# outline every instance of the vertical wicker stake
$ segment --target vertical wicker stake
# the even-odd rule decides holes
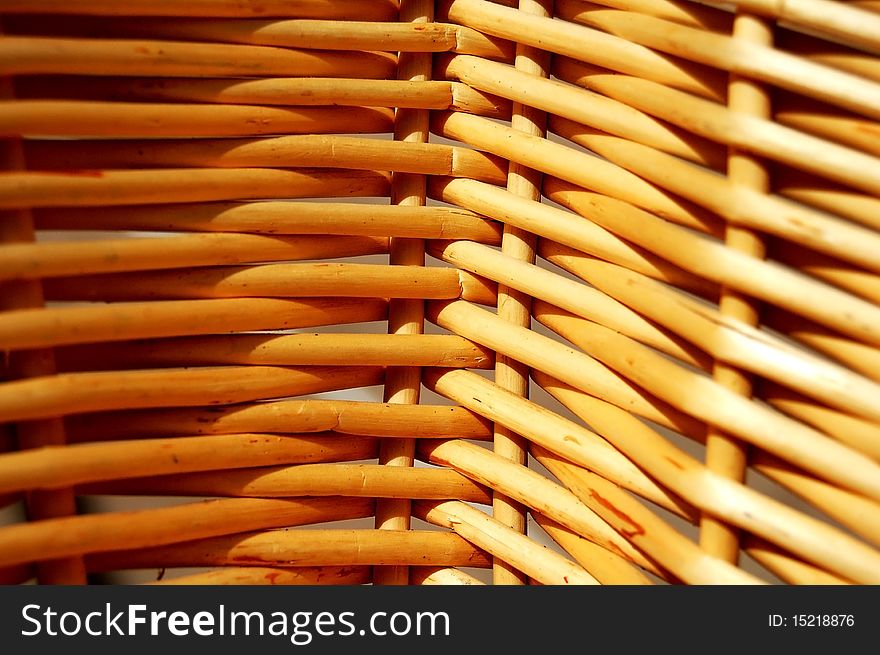
[[[707,437],[706,462],[709,469],[739,481],[744,480],[748,464],[747,446],[712,428]],[[704,513],[701,519],[700,545],[708,553],[735,564],[739,556],[739,537],[737,529]],[[730,78],[728,104],[732,111],[764,118],[770,118],[770,96],[766,88],[746,78],[742,78],[734,74]],[[756,158],[731,148],[728,159],[728,178],[733,183],[766,193],[770,187],[767,168]],[[721,293],[719,302],[722,313],[751,325],[757,325],[759,321],[759,305],[757,301],[725,287]],[[769,22],[751,15],[739,13],[734,19],[733,38],[770,46],[773,39],[772,27]],[[761,236],[753,231],[728,224],[726,228],[726,243],[730,247],[758,258],[764,258],[766,248]],[[744,396],[750,396],[753,390],[750,376],[737,369],[717,361],[713,369],[714,378],[724,386]]]
[[[419,402],[421,369],[413,367],[402,368],[389,367],[386,372],[385,401],[391,403],[414,404]],[[419,334],[423,332],[424,314],[424,301],[392,299],[389,306],[388,331],[395,334]],[[397,108],[394,135],[395,140],[420,143],[428,142],[429,126],[429,110]],[[392,182],[392,204],[408,206],[423,206],[426,199],[426,179],[424,175],[395,173]],[[410,528],[411,502],[405,499],[383,499],[376,502],[376,528],[381,529],[405,530]],[[381,441],[379,463],[394,466],[412,466],[414,461],[415,439],[386,439]],[[432,58],[431,53],[401,53],[398,65],[398,80],[426,81],[431,78]],[[390,260],[391,265],[424,265],[424,241],[420,239],[392,238]],[[401,0],[399,21],[425,23],[433,21],[434,0]],[[397,566],[376,567],[374,574],[374,584],[409,584],[409,567]]]
[[[9,355],[5,365],[0,367],[0,378],[14,379],[55,374],[54,352],[50,349],[19,350]],[[28,517],[31,521],[76,514],[75,498],[71,488],[54,490],[34,490],[28,493],[26,503]],[[45,420],[21,422],[16,427],[18,446],[21,450],[50,445],[63,445],[65,441],[64,425],[60,417]],[[0,311],[44,306],[42,285],[40,280],[16,280],[0,284]],[[44,561],[37,564],[36,571],[38,581],[43,584],[86,584],[86,572],[82,557],[71,557],[62,559]],[[29,210],[7,210],[0,213],[0,243],[33,241],[35,237],[32,217]],[[9,139],[0,144],[0,157],[4,171],[24,168],[20,141]],[[12,98],[11,80],[3,77],[0,81],[0,99]]]
[[[498,317],[526,328],[531,326],[531,297],[501,284],[498,290]],[[495,375],[496,384],[521,396],[528,397],[529,375],[527,366],[499,353],[496,360]],[[534,234],[505,224],[502,243],[502,253],[531,264],[535,261],[537,238]],[[510,161],[507,188],[511,193],[533,200],[539,200],[541,196],[541,173]],[[494,452],[525,466],[527,458],[527,446],[524,439],[497,423],[494,429]],[[526,513],[521,504],[496,491],[493,495],[493,514],[496,519],[521,533],[526,533]],[[535,136],[545,136],[546,113],[520,103],[514,103],[511,120],[512,128]],[[548,77],[550,53],[518,43],[516,49],[516,69],[538,76]],[[493,580],[495,584],[528,584],[527,576],[496,557],[493,562]],[[551,16],[553,0],[519,0],[519,10],[532,15]]]

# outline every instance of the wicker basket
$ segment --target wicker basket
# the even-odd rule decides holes
[[[224,584],[563,584],[880,583],[880,1],[658,0],[451,0],[1,0],[3,172],[0,177],[0,346],[5,354],[0,387],[0,582],[66,583],[144,581]]]

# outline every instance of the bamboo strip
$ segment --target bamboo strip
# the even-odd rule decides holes
[[[726,562],[704,553],[692,542],[611,482],[558,457],[540,446],[533,445],[531,449],[533,456],[568,487],[573,493],[623,535],[635,546],[677,578],[688,584],[761,584],[760,580]]]
[[[648,47],[670,55],[773,85],[834,104],[874,118],[880,117],[880,85],[843,71],[837,70],[773,48],[770,44],[735,39],[726,35],[693,28],[636,12],[609,10],[585,3],[583,7],[590,8],[572,17],[575,21],[607,32],[632,43]],[[874,18],[877,23],[880,29],[880,19]]]
[[[224,499],[146,510],[88,515],[39,521],[0,528],[0,564],[7,565],[72,555],[175,544],[190,540],[276,527],[285,527],[368,516],[372,511],[372,500],[356,498],[347,499],[330,497],[318,499]]]
[[[22,423],[2,430],[3,436],[10,438],[3,448],[16,446],[22,448],[64,444],[66,440],[65,427],[56,417],[47,420]],[[31,378],[54,374],[56,370],[52,349],[37,349],[12,354],[7,351],[0,366],[0,376],[4,379]],[[32,493],[25,498],[24,509],[32,521],[76,514],[78,510],[72,489],[63,489]],[[0,310],[18,310],[38,312],[46,306],[42,286],[39,281],[18,281],[3,286],[0,296]],[[39,562],[34,568],[38,581],[47,584],[82,584],[86,582],[86,573],[83,561],[79,556]],[[0,211],[0,243],[24,243],[36,241],[31,213],[26,210]],[[0,141],[0,167],[9,170],[24,169],[24,158],[20,140]],[[11,81],[7,78],[0,78],[0,99],[12,97]],[[0,23],[0,39],[4,26]]]
[[[386,316],[387,302],[380,299],[344,299],[322,298],[298,300],[267,298],[218,298],[201,300],[163,301],[71,307],[11,311],[0,314],[0,343],[4,349],[24,349],[50,346],[161,337],[181,336],[264,329],[281,329],[382,320]]]
[[[753,459],[752,466],[767,477],[793,492],[874,546],[880,546],[880,504],[819,480],[764,452],[758,452]]]
[[[314,387],[327,385],[315,383],[327,377],[338,379],[356,372],[357,367],[306,367],[231,366],[188,369],[161,369],[141,371],[74,373],[15,381],[0,385],[0,420],[30,420],[67,414],[127,408],[173,407],[212,404],[229,404],[260,399],[277,398],[311,393]],[[372,366],[369,380],[375,383],[381,379],[381,370]],[[358,371],[363,375],[370,375],[365,371]]]
[[[434,524],[453,529],[456,533],[544,584],[576,584],[589,585],[598,584],[597,580],[578,565],[481,512],[459,501],[428,503],[423,501],[416,503],[416,514]]]
[[[0,134],[7,136],[29,135],[52,136],[146,137],[151,136],[197,137],[290,134],[379,133],[387,131],[391,125],[391,112],[379,108],[357,107],[320,107],[290,108],[234,105],[176,104],[78,101],[74,100],[16,100],[0,102]],[[75,121],[69,120],[72,115],[77,116]]]
[[[205,572],[173,577],[150,583],[156,585],[360,585],[370,581],[370,569],[366,566],[333,566],[331,567],[308,567],[288,568],[266,567],[225,567]]]
[[[856,418],[844,413],[838,412],[810,401],[804,397],[782,386],[761,381],[760,398],[780,411],[820,430],[842,442],[860,450],[880,462],[880,428],[877,424]]]
[[[253,262],[287,261],[349,257],[387,252],[387,240],[375,237],[311,236],[286,237],[215,233],[157,238],[134,239],[126,238],[109,240],[42,243],[4,246],[0,253],[0,279],[35,279],[48,277],[149,270]]]
[[[702,367],[708,366],[708,360],[703,353],[678,338],[674,329],[668,331],[658,328],[654,322],[645,318],[645,312],[637,308],[633,311],[617,300],[621,296],[592,288],[525,262],[521,262],[487,247],[465,241],[444,243],[429,252],[461,269],[482,275],[530,296],[562,307],[575,314],[620,332],[690,364]],[[553,246],[544,241],[540,249],[542,253],[553,250]],[[555,263],[554,259],[542,254],[544,258]]]
[[[622,457],[604,440],[585,428],[511,392],[507,391],[471,372],[459,370],[449,371],[431,370],[426,372],[425,383],[427,387],[503,425],[514,432],[542,445],[563,457],[587,467],[680,516],[690,516],[691,508],[658,486],[628,460]]]
[[[487,95],[464,84],[444,81],[366,80],[347,78],[281,78],[235,79],[105,77],[36,75],[15,77],[14,84],[17,98],[29,99],[103,100],[133,102],[197,102],[239,105],[323,106],[330,105],[368,107],[403,107],[425,109],[452,109],[494,117],[503,117],[509,113],[509,103],[505,100]]]
[[[417,585],[454,585],[481,586],[485,584],[478,579],[458,569],[448,567],[444,568],[432,567],[412,567],[410,577],[410,583]]]
[[[333,463],[236,470],[220,470],[197,473],[184,473],[93,484],[78,487],[81,493],[96,494],[248,497],[346,496],[376,498],[458,499],[471,502],[489,503],[491,497],[486,489],[452,470],[385,466],[365,464],[341,464]],[[370,457],[376,456],[378,449],[373,441],[364,439],[372,444],[366,454]],[[353,453],[351,460],[363,459],[360,453]]]
[[[434,131],[441,136],[462,141],[531,168],[613,197],[625,200],[665,218],[684,224],[701,224],[706,218],[707,212],[678,199],[628,171],[609,162],[540,137],[525,134],[486,119],[460,113],[435,115]]]
[[[597,0],[594,4],[630,12],[636,12],[658,17],[670,21],[709,31],[730,34],[732,27],[732,16],[726,11],[681,0]],[[558,0],[557,13],[560,18],[570,21],[577,15],[586,10],[587,2],[583,0]]]
[[[717,427],[742,440],[764,449],[824,479],[874,499],[880,498],[878,464],[863,454],[839,443],[807,426],[736,394],[716,382],[682,368],[627,338],[595,324],[576,323],[573,329],[570,315],[558,310],[549,310],[542,308],[535,318],[572,341],[635,383],[654,393],[682,411]]]
[[[57,356],[60,371],[115,370],[137,368],[216,365],[221,364],[378,366],[436,366],[448,368],[491,368],[495,353],[455,335],[417,335],[337,334],[322,333],[286,335],[234,335],[92,344],[61,348]]]
[[[386,196],[389,187],[387,175],[373,171],[325,170],[289,170],[230,168],[226,169],[183,169],[112,171],[84,170],[53,173],[28,172],[3,174],[0,178],[0,210],[30,207],[52,207],[151,204],[247,199],[364,196]]]
[[[461,407],[430,405],[391,405],[382,403],[336,400],[300,399],[214,407],[152,410],[129,410],[67,417],[66,422],[73,442],[113,439],[130,439],[188,434],[226,434],[244,432],[270,432],[274,433],[334,431],[351,435],[386,437],[402,437],[412,433],[421,438],[447,438],[456,437],[483,440],[491,438],[491,428],[486,420]],[[374,369],[338,369],[340,376],[325,376],[324,380],[336,384],[321,386],[320,378],[311,393],[375,384],[381,380]],[[347,381],[351,384],[336,386]]]
[[[844,368],[787,343],[781,339],[751,326],[744,318],[729,315],[722,309],[716,310],[641,275],[601,261],[572,257],[570,250],[547,243],[542,248],[542,256],[581,277],[599,290],[627,305],[640,315],[695,345],[721,362],[768,378],[829,405],[871,420],[880,421],[880,411],[875,401],[880,395],[880,386]],[[625,331],[594,319],[595,322],[639,340]],[[552,300],[541,295],[541,300],[554,305]]]
[[[97,168],[211,167],[232,168],[266,167],[285,168],[293,161],[300,167],[382,170],[392,167],[396,172],[426,173],[472,177],[486,181],[500,183],[506,178],[499,160],[469,149],[440,144],[394,142],[348,136],[303,134],[262,139],[204,139],[125,141],[35,141],[26,146],[26,155],[29,166],[42,170]]]
[[[724,166],[724,153],[717,145],[684,129],[677,128],[623,103],[560,81],[542,79],[506,65],[471,56],[455,56],[444,67],[444,73],[480,90],[537,108],[591,127],[658,148],[689,160],[716,168]]]
[[[45,280],[47,298],[86,300],[137,300],[182,298],[260,297],[326,297],[447,299],[461,297],[463,281],[455,270],[437,267],[430,269],[412,266],[392,266],[373,264],[323,262],[309,263],[226,266],[109,274]]]
[[[5,36],[0,42],[0,75],[36,74],[76,74],[175,77],[186,76],[207,77],[230,76],[254,77],[265,76],[320,77],[382,79],[392,76],[396,59],[388,53],[366,52],[311,51],[259,46],[124,39],[91,39]]]
[[[100,553],[86,558],[90,571],[100,571],[124,569],[220,566],[272,567],[394,565],[487,567],[489,560],[485,553],[454,533],[422,530],[405,531],[361,529],[304,529],[244,533],[173,544],[169,546],[150,546],[118,552]]]
[[[562,403],[582,418],[587,419],[612,443],[616,445],[660,482],[689,500],[705,512],[784,547],[803,558],[854,580],[869,584],[880,577],[880,552],[838,529],[791,508],[742,484],[714,472],[676,447],[631,415],[603,401],[592,398],[544,376],[539,376],[536,381]]]
[[[774,195],[758,194],[744,186],[733,186],[718,176],[646,146],[600,133],[563,119],[551,118],[551,127],[554,132],[607,158],[622,167],[716,212],[731,224],[779,235],[794,242],[849,260],[855,258],[867,268],[876,268],[875,263],[867,258],[857,245],[860,239],[876,239],[875,233]],[[833,185],[834,191],[820,191],[816,200],[816,191],[806,190],[803,184],[796,186],[782,182],[776,190],[780,194],[872,227],[872,203],[880,204],[866,195],[843,191],[843,187]],[[682,224],[706,232],[716,232],[709,225],[678,221]],[[839,234],[848,247],[842,248],[832,236]],[[830,184],[811,175],[822,187]]]
[[[614,99],[711,140],[767,157],[793,167],[805,170],[874,194],[880,189],[880,159],[861,152],[778,124],[766,118],[735,112],[721,105],[650,81],[628,76],[616,75],[598,68],[573,61],[564,59],[555,66],[561,77],[591,90],[608,92]],[[875,119],[880,117],[879,113],[865,112]],[[878,85],[878,101],[880,104],[880,85]]]
[[[658,217],[615,199],[578,189],[570,184],[552,178],[545,181],[544,188],[545,195],[626,238],[654,252],[679,266],[743,293],[793,312],[837,330],[845,335],[872,345],[880,344],[880,311],[876,306],[798,272],[773,263],[760,260],[669,224]]]
[[[187,436],[164,439],[145,439],[34,448],[0,455],[0,491],[7,492],[35,489],[52,489],[93,482],[150,476],[224,470],[224,475],[235,476],[230,469],[299,464],[307,462],[338,461],[369,458],[375,454],[376,444],[372,439],[356,437],[290,435],[250,434]],[[290,493],[284,496],[297,496],[306,494]],[[315,494],[310,495],[346,495],[346,494]]]
[[[420,444],[418,453],[432,463],[449,467],[518,501],[533,510],[550,517],[581,536],[624,558],[627,565],[631,562],[657,573],[656,568],[571,493],[537,473],[518,463],[461,440]],[[601,561],[593,565],[601,569]],[[592,566],[584,566],[589,571]]]
[[[231,232],[275,235],[296,234],[370,236],[374,237],[405,236],[420,238],[470,239],[478,242],[496,244],[500,242],[497,225],[470,211],[453,207],[411,207],[319,202],[262,201],[243,203],[191,203],[175,205],[126,207],[42,209],[33,211],[37,229],[92,230],[122,230]],[[217,248],[223,239],[217,239],[210,247]],[[297,239],[296,243],[307,243],[309,240]]]
[[[448,13],[449,21],[473,28],[490,35],[508,39],[547,51],[567,56],[636,76],[643,77],[702,96],[720,100],[724,99],[724,81],[718,72],[698,64],[661,54],[647,48],[603,32],[568,22],[530,15],[512,8],[500,6],[483,0],[454,0],[449,4]]]
[[[702,276],[687,272],[658,257],[649,251],[634,245],[602,227],[569,212],[544,204],[517,197],[510,193],[487,184],[465,179],[434,178],[429,185],[431,197],[461,206],[559,243],[565,244],[595,258],[614,263],[700,295],[710,297],[717,294],[717,285],[707,281]],[[41,212],[35,213],[38,226],[42,224]]]
[[[417,367],[392,367],[386,373],[383,400],[395,404],[419,404],[421,369]],[[388,334],[421,334],[424,330],[424,303],[419,300],[393,300],[389,302]],[[423,144],[429,142],[429,113],[425,110],[399,109],[395,116],[393,140]],[[405,206],[426,206],[426,176],[398,172],[392,179],[391,204]],[[409,530],[411,520],[411,503],[404,499],[377,501],[375,527],[379,530]],[[424,241],[419,239],[392,238],[388,264],[421,267],[425,266]],[[387,466],[410,467],[414,465],[415,439],[384,441],[380,444],[379,463]],[[427,53],[400,53],[397,74],[398,79],[418,81],[431,79],[432,57]],[[434,2],[430,0],[402,0],[398,20],[422,26],[434,22]],[[381,585],[403,585],[409,583],[409,571],[405,568],[381,568],[374,571],[374,583]]]
[[[824,0],[788,0],[782,5],[770,0],[734,0],[731,4],[740,9],[759,15],[773,17],[797,26],[809,28],[810,31],[828,35],[869,50],[880,54],[880,18],[869,11],[865,11],[855,6]],[[715,4],[710,0],[707,4]]]
[[[531,297],[509,285],[498,286],[497,312],[500,318],[525,327],[531,326],[530,308]],[[505,223],[502,240],[501,254],[529,263],[534,263],[537,235]],[[528,397],[529,385],[528,370],[520,363],[503,355],[496,357],[495,384],[524,397]],[[523,535],[528,533],[527,517],[524,507],[512,497],[506,496],[497,489],[493,492],[492,517]],[[541,173],[512,162],[508,166],[507,191],[533,201],[541,198]],[[493,437],[493,452],[522,466],[527,466],[527,446],[524,438],[508,430],[502,424],[496,424]],[[533,79],[547,78],[549,73],[549,53],[518,43],[516,47],[514,70]],[[532,135],[543,137],[546,131],[546,115],[526,102],[513,102],[511,116],[511,128]],[[493,562],[493,584],[519,585],[527,583],[527,576],[496,556]],[[553,0],[518,0],[519,11],[545,17],[553,15]]]
[[[602,584],[652,585],[649,578],[614,551],[603,547],[579,535],[553,520],[538,512],[532,512],[532,516],[551,538],[565,550],[583,567]]]
[[[744,549],[753,559],[787,583],[801,585],[844,585],[851,584],[851,582],[833,574],[795,558],[785,551],[761,539],[748,535],[745,540]]]
[[[345,20],[389,20],[397,14],[394,0],[347,0],[343,6],[332,0],[247,0],[191,0],[182,6],[174,0],[128,0],[124,4],[110,0],[78,0],[75,6],[64,0],[9,0],[0,5],[0,13],[75,14],[129,16],[202,16],[214,18],[229,17],[264,17],[315,18]]]

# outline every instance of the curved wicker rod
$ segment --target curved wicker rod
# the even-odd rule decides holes
[[[28,166],[41,171],[62,169],[218,167],[223,168],[271,167],[284,168],[295,162],[298,167],[371,170],[390,168],[397,172],[473,177],[489,182],[502,183],[505,178],[504,168],[498,159],[469,149],[449,145],[376,140],[353,136],[305,134],[258,139],[196,139],[129,141],[33,141],[24,146]]]
[[[712,298],[718,294],[718,286],[701,276],[684,271],[649,251],[624,240],[604,228],[573,213],[516,196],[504,190],[475,180],[434,178],[429,184],[431,198],[455,204],[508,224],[530,231],[539,236],[573,247],[589,256],[612,262],[704,297]],[[41,211],[35,213],[37,224],[41,225]]]
[[[19,279],[36,279],[48,277],[162,269],[255,262],[287,261],[349,257],[388,252],[388,240],[379,237],[317,236],[284,237],[240,234],[196,234],[181,236],[137,239],[127,238],[110,240],[20,244],[14,244],[0,248],[0,280]]]
[[[555,133],[589,149],[662,188],[701,205],[723,217],[732,225],[777,235],[793,242],[875,271],[880,267],[875,256],[878,238],[875,230],[867,229],[775,195],[761,194],[743,185],[735,185],[711,172],[649,147],[592,130],[566,120],[553,117],[550,126]],[[682,223],[691,228],[691,223]]]
[[[0,176],[0,209],[39,207],[95,206],[169,203],[248,199],[360,196],[383,196],[389,192],[389,175],[373,171],[321,170],[310,169],[294,170],[238,168],[225,169],[192,169],[109,171],[85,170],[52,173],[8,173]]]
[[[877,365],[880,361],[880,353],[876,347],[848,339],[837,332],[826,328],[813,322],[775,307],[767,307],[762,316],[766,325],[840,362],[870,379],[880,382],[880,370]]]
[[[828,408],[812,401],[780,385],[773,384],[765,381],[760,381],[760,398],[782,412],[810,425],[844,443],[863,452],[880,462],[880,427],[876,424]]]
[[[370,205],[336,202],[261,201],[237,203],[196,203],[99,208],[66,208],[33,210],[36,229],[214,232],[230,232],[275,235],[345,235],[378,237],[399,236],[437,239],[458,238],[496,245],[500,243],[500,230],[498,225],[469,210],[452,207],[407,207],[396,205]],[[120,239],[112,247],[136,248],[131,239]],[[69,250],[58,244],[59,251],[53,256],[62,257]],[[135,254],[125,250],[125,258]],[[81,241],[79,247],[86,247]]]
[[[561,456],[594,470],[599,474],[680,516],[689,517],[693,514],[692,508],[656,485],[640,470],[594,433],[528,400],[501,388],[474,373],[462,370],[446,371],[439,369],[426,370],[424,382],[427,387],[504,426],[535,443],[539,443]]]
[[[328,377],[337,379],[360,374],[372,384],[381,381],[381,370],[377,367],[305,367],[301,369],[263,366],[230,366],[189,369],[161,369],[141,371],[73,373],[10,382],[0,385],[0,420],[14,421],[76,413],[127,408],[174,407],[213,404],[227,404],[311,393],[317,382]],[[330,381],[324,381],[320,386],[326,386]]]
[[[444,568],[434,567],[413,567],[410,572],[410,580],[411,584],[420,585],[465,585],[470,586],[481,585],[485,585],[485,583],[474,577],[456,568],[448,567]]]
[[[0,136],[32,135],[51,136],[146,137],[151,136],[197,137],[290,134],[376,133],[388,132],[392,124],[392,112],[383,108],[355,107],[270,107],[236,105],[106,102],[71,100],[14,100],[0,103]]]
[[[604,131],[654,147],[714,168],[722,168],[725,162],[723,149],[716,144],[693,133],[667,124],[631,106],[565,82],[539,78],[505,64],[470,56],[460,55],[450,58],[442,68],[442,73],[483,91],[537,108]]]
[[[591,155],[543,138],[523,133],[487,119],[461,113],[435,113],[433,128],[438,135],[464,142],[515,162],[610,196],[625,200],[674,222],[694,226],[718,222],[715,216],[699,207],[672,195],[619,166]]]
[[[464,284],[456,270],[445,268],[424,269],[419,267],[327,262],[321,263],[270,264],[250,266],[223,266],[109,274],[46,279],[47,299],[103,299],[138,300],[172,298],[266,296],[396,298],[459,298]]]
[[[624,557],[593,542],[579,535],[541,513],[533,511],[531,515],[537,524],[578,563],[587,570],[602,584],[653,585],[652,581],[638,569],[630,564]],[[665,572],[658,568],[658,572],[665,575]]]
[[[848,264],[840,260],[803,247],[788,241],[777,240],[770,244],[770,256],[774,259],[819,279],[824,280],[876,304],[880,304],[880,276],[853,264]]]
[[[802,169],[874,194],[880,190],[880,159],[845,146],[798,131],[767,119],[735,112],[718,103],[696,97],[651,81],[617,74],[569,59],[559,59],[553,70],[561,78],[571,83],[605,95],[707,139],[761,155],[795,168]]]
[[[251,330],[281,329],[382,320],[387,316],[387,301],[383,299],[345,299],[323,298],[301,300],[268,298],[219,298],[199,300],[160,301],[43,309],[39,311],[19,310],[0,313],[0,341],[5,349],[22,349],[49,346],[149,338],[196,335]]]
[[[430,305],[432,319],[435,323],[465,337],[505,354],[534,368],[538,368],[567,381],[589,393],[604,398],[641,416],[666,427],[698,439],[706,431],[703,423],[676,409],[629,382],[597,360],[550,338],[525,328],[515,328],[497,320],[492,314],[464,301],[452,303],[439,303]],[[457,395],[453,400],[481,414],[480,407]],[[553,450],[570,458],[575,456],[558,450],[558,446],[552,446]],[[518,428],[509,428],[530,438],[531,432],[522,433]],[[451,371],[447,374],[456,380],[455,372]],[[588,435],[587,442],[596,440]],[[527,405],[521,411],[528,411]]]
[[[568,248],[545,241],[541,253],[547,260],[577,275],[601,292],[631,308],[635,313],[681,337],[717,360],[762,376],[829,405],[880,424],[880,408],[877,403],[880,393],[880,385],[849,370],[787,343],[781,339],[682,294],[645,276],[596,259],[579,258]],[[585,318],[583,314],[569,309],[542,295],[541,299]],[[614,327],[591,319],[607,327]],[[646,343],[643,339],[626,334]]]
[[[148,584],[157,585],[358,585],[369,583],[371,576],[370,566],[329,566],[327,567],[307,567],[289,568],[267,567],[224,567],[205,572],[166,578]]]
[[[563,311],[543,306],[534,314],[540,321],[632,381],[690,415],[711,424],[735,437],[764,449],[810,472],[818,477],[876,500],[880,497],[880,465],[865,455],[826,436],[807,426],[741,396],[713,381],[673,363],[634,341],[596,324],[590,324]]]
[[[323,19],[379,21],[394,19],[397,9],[395,0],[347,0],[342,5],[335,0],[247,0],[189,0],[185,5],[167,0],[131,0],[121,3],[116,0],[78,0],[75,6],[66,0],[5,0],[0,7],[0,13],[73,14],[128,16],[202,16],[214,18],[257,17],[319,18]]]
[[[668,223],[660,218],[616,199],[583,190],[560,180],[547,178],[544,185],[544,192],[551,199],[596,222],[621,236],[655,252],[675,264],[735,290],[803,316],[837,330],[845,335],[872,345],[880,344],[880,307],[784,266],[755,258]]]
[[[774,107],[772,111],[773,120],[780,124],[861,150],[876,157],[880,157],[877,122],[856,115],[850,112],[831,107],[824,103],[810,100],[794,94],[778,94],[779,98],[774,98]]]
[[[363,437],[343,437],[319,433],[315,436],[259,434],[243,434],[179,437],[164,439],[146,439],[38,448],[0,455],[0,491],[61,488],[70,485],[147,476],[162,476],[170,474],[221,470],[234,476],[230,469],[299,464],[306,462],[329,462],[372,458],[378,447],[374,439]],[[305,495],[298,493],[287,493],[287,497]],[[247,475],[255,478],[257,473],[250,471]],[[348,495],[337,493],[308,495]]]
[[[799,202],[804,203],[876,229],[880,229],[880,198],[860,193],[807,173],[785,167],[774,167],[773,171],[774,187],[778,193]]]
[[[759,451],[750,457],[750,465],[765,476],[793,492],[874,546],[880,546],[880,504],[815,478],[768,453]]]
[[[510,114],[509,103],[505,100],[487,95],[461,83],[442,81],[368,80],[337,78],[290,78],[232,79],[105,77],[36,75],[17,77],[13,82],[17,99],[67,99],[140,102],[201,102],[227,104],[299,106],[324,105],[380,107],[402,107],[422,109],[451,109],[502,118]]]
[[[96,16],[55,16],[9,18],[9,33],[15,34],[20,26],[39,25],[41,34],[55,36],[99,38],[108,34],[117,39],[146,39],[239,44],[315,50],[409,52],[423,53],[460,52],[493,59],[507,60],[513,58],[513,44],[487,36],[473,29],[448,23],[434,22],[418,25],[406,22],[360,21],[345,21],[322,19],[247,18],[236,20],[218,20],[214,17],[206,18],[176,16],[172,17],[139,17],[135,22],[129,18],[108,15]]]
[[[466,241],[439,242],[429,253],[459,268],[481,275],[531,296],[562,307],[582,317],[606,326],[651,346],[689,364],[703,368],[710,366],[711,360],[701,351],[679,338],[674,330],[664,330],[646,318],[638,309],[634,311],[618,300],[616,296],[597,290],[531,264],[514,259],[488,247]],[[543,241],[541,249],[547,248]]]
[[[459,501],[431,502],[420,501],[415,503],[413,509],[415,515],[433,524],[452,529],[457,534],[543,584],[570,584],[593,585],[600,583],[579,565],[537,543],[525,535],[514,530],[477,509]]]
[[[419,444],[419,455],[433,463],[449,467],[514,499],[533,510],[550,517],[577,534],[609,551],[623,560],[620,564],[635,570],[631,562],[657,573],[657,569],[606,523],[566,489],[524,466],[479,447],[460,440]],[[606,573],[601,561],[583,566],[587,571],[598,577],[600,571]]]
[[[96,553],[87,557],[87,566],[91,572],[127,569],[226,566],[267,567],[396,565],[488,567],[491,560],[486,553],[456,534],[449,532],[418,530],[405,531],[362,529],[312,529],[247,532],[166,545],[136,547],[130,550]]]
[[[794,557],[784,550],[768,542],[752,535],[744,535],[743,550],[765,568],[789,584],[806,585],[848,585],[852,582],[814,566]]]
[[[492,434],[489,422],[463,407],[428,405],[392,405],[384,403],[336,400],[299,399],[213,407],[152,410],[130,410],[71,416],[65,420],[73,442],[79,442],[171,436],[181,434],[225,434],[243,432],[270,432],[274,433],[335,431],[351,435],[383,437],[401,437],[414,434],[420,438],[460,438],[488,440]],[[375,384],[373,380],[360,373],[361,368],[349,371],[352,386]],[[348,387],[317,388],[314,392]]]
[[[185,76],[207,77],[228,76],[256,77],[263,76],[322,77],[384,79],[394,74],[396,57],[386,53],[295,50],[262,46],[192,43],[168,41],[116,39],[89,39],[5,36],[0,43],[0,75],[34,74],[76,74],[174,77]]]
[[[675,577],[688,584],[761,584],[760,580],[729,563],[702,552],[699,547],[619,487],[604,478],[561,458],[539,445],[532,443],[531,454],[589,507],[598,514],[636,547]]]
[[[149,547],[248,531],[366,517],[372,513],[373,503],[371,499],[330,497],[317,499],[224,499],[146,510],[85,515],[17,524],[0,528],[0,566],[79,554]]]
[[[833,42],[828,41],[799,32],[780,29],[778,33],[777,45],[795,55],[875,81],[880,83],[880,64],[876,56]]]
[[[59,356],[59,371],[120,370],[138,368],[210,366],[224,364],[386,366],[436,366],[448,368],[492,368],[495,353],[455,335],[400,335],[332,333],[283,335],[231,335],[91,344],[62,348]]]
[[[767,0],[734,0],[731,4],[741,10],[760,15],[773,17],[794,25],[807,28],[811,31],[829,35],[876,53],[880,53],[880,18],[872,12],[863,10],[857,7],[826,0],[786,0],[785,4]],[[710,0],[707,4],[715,4]]]
[[[94,483],[78,486],[78,492],[88,494],[236,497],[297,497],[343,496],[380,498],[456,499],[486,504],[491,502],[490,492],[480,485],[452,470],[386,466],[374,464],[318,463],[243,470],[214,470],[203,472],[174,474]],[[356,452],[349,460],[374,458],[379,450],[373,439],[366,439],[372,446],[365,457]]]
[[[645,47],[606,33],[569,22],[530,15],[516,9],[478,0],[455,0],[448,5],[448,21],[479,30],[486,34],[507,39],[626,73],[654,80],[701,96],[723,101],[726,93],[725,80],[719,72],[702,65],[659,53]]]
[[[601,400],[590,397],[544,375],[536,374],[535,379],[544,389],[582,418],[586,418],[610,441],[669,488],[675,490],[704,511],[786,548],[804,559],[858,582],[870,583],[880,579],[880,552],[838,529],[795,510],[738,482],[714,472],[670,443],[632,415]]]

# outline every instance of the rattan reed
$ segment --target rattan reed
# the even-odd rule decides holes
[[[0,582],[58,584],[145,581],[179,584],[880,584],[880,1],[542,0],[0,0],[0,128],[4,168],[0,178]]]

